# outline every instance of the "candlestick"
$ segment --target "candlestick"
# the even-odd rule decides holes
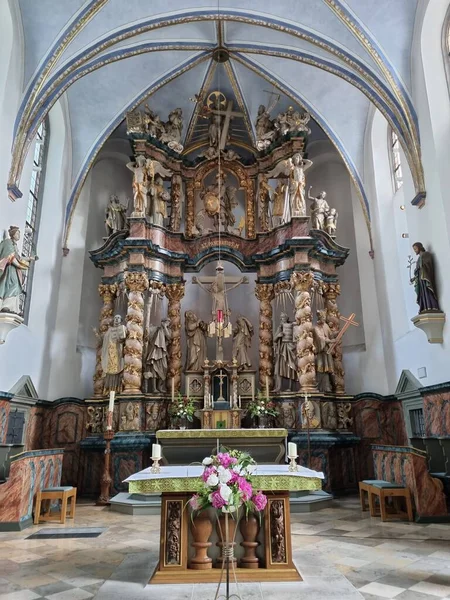
[[[157,458],[161,458],[161,445],[156,443],[152,445],[152,459],[154,460]]]
[[[106,430],[108,431],[112,430],[113,418],[113,412],[108,410],[106,419],[107,427],[106,425]]]
[[[171,385],[171,393],[172,401],[174,401],[175,395],[175,386],[174,379],[172,376]]]
[[[266,376],[266,399],[269,400],[269,379],[267,375]]]
[[[108,408],[109,412],[113,412],[114,406],[115,395],[115,391],[110,391],[109,407]]]
[[[256,399],[255,398],[255,382],[253,378],[252,379],[252,400]]]
[[[161,457],[152,457],[153,463],[151,469],[151,473],[154,474],[159,474],[161,469],[159,462],[161,459]]]
[[[289,472],[297,472],[298,470],[298,466],[296,462],[296,460],[297,456],[290,456],[289,459],[290,459],[290,463],[288,469]]]
[[[241,397],[239,394],[238,399],[238,408],[241,408]]]

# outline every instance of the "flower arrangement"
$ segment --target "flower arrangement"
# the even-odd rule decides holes
[[[218,509],[225,513],[236,513],[242,505],[247,513],[263,511],[267,503],[267,497],[260,491],[255,491],[251,477],[256,467],[256,463],[249,454],[236,450],[232,450],[207,457],[203,461],[204,471],[201,477],[200,487],[197,493],[190,499],[189,504],[194,511],[199,511],[211,507]]]
[[[280,413],[276,410],[274,402],[269,399],[271,398],[264,397],[262,392],[258,392],[257,398],[250,401],[248,405],[248,412],[251,417],[266,417],[271,416],[276,417]]]
[[[194,421],[193,420],[193,416],[195,412],[195,406],[192,399],[187,397],[183,397],[180,393],[178,397],[172,401],[169,407],[169,415],[172,420],[181,419],[186,419],[190,422]]]

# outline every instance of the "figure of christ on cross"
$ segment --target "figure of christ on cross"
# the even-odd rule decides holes
[[[358,322],[354,321],[356,314],[352,313],[348,318],[341,316],[340,315],[340,319],[345,322],[345,323],[338,333],[332,344],[330,346],[327,351],[327,354],[331,354],[334,349],[350,326],[350,325],[355,326],[360,326]]]
[[[248,283],[248,277],[228,277],[224,276],[224,270],[222,265],[218,263],[215,276],[198,278],[194,276],[191,283],[197,284],[212,296],[212,324],[214,324],[214,335],[217,335],[217,339],[216,360],[223,360],[223,356],[222,339],[229,324],[230,312],[228,308],[227,298],[226,294],[240,285]],[[230,284],[228,288],[226,284]]]

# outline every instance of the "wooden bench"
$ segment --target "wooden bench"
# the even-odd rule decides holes
[[[365,495],[367,492],[370,513],[372,517],[381,516],[383,522],[390,518],[402,518],[406,516],[409,521],[413,521],[413,514],[411,496],[410,490],[402,485],[388,482],[383,480],[365,480],[359,483],[361,505],[362,511],[367,510],[365,504]],[[393,498],[396,512],[390,514],[387,512],[386,501],[387,498]],[[399,498],[404,498],[406,507],[406,512],[401,511],[398,504]],[[375,500],[378,496],[380,511],[376,511]]]
[[[68,500],[70,499],[70,511],[69,518],[75,518],[75,509],[77,488],[70,486],[61,486],[59,487],[55,487],[45,488],[37,492],[36,496],[36,500],[34,520],[34,524],[38,524],[42,522],[58,521],[62,524],[66,522]],[[61,505],[60,512],[53,515],[51,513],[51,502],[61,500]],[[41,511],[42,503],[44,503],[44,514],[41,516]]]

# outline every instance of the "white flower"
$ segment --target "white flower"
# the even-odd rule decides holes
[[[230,487],[226,484],[222,484],[219,488],[219,492],[221,497],[228,503],[229,500],[232,495],[232,491]]]
[[[256,469],[256,465],[247,465],[246,470],[248,474],[252,474]]]
[[[179,407],[182,408],[183,406],[183,404],[181,403],[179,403]]]
[[[206,481],[206,483],[209,487],[213,487],[219,484],[219,479],[215,473],[214,475],[214,473],[210,475]]]
[[[211,465],[213,463],[213,459],[210,457],[205,457],[202,462],[203,465],[206,466]]]
[[[232,471],[238,474],[241,474],[241,466],[237,464],[232,467]]]
[[[218,474],[219,480],[221,484],[226,484],[231,479],[232,475],[230,471],[222,466],[218,466]]]
[[[223,506],[222,508],[222,512],[225,513],[231,513],[236,511],[236,507],[233,505],[229,505],[227,506]]]

